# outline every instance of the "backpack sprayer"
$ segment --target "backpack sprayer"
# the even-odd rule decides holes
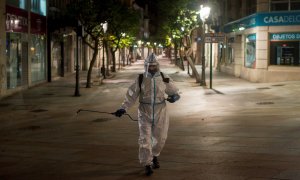
[[[80,108],[77,112],[77,115],[81,112],[83,111],[97,113],[104,114],[108,114],[115,115],[115,112],[109,113],[111,112],[105,112],[93,110],[81,109]],[[126,115],[133,121],[139,121],[135,119],[134,119],[127,113],[123,114]]]

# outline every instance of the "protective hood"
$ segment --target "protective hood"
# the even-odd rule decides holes
[[[149,65],[156,65],[157,67],[157,72],[155,74],[159,73],[160,72],[159,63],[157,59],[157,58],[154,53],[151,53],[145,60],[144,65],[146,77],[147,77],[149,73],[148,72]]]

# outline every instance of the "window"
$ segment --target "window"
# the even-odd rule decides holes
[[[31,0],[31,12],[37,13],[37,14],[41,15],[46,16],[46,0]]]
[[[19,33],[7,33],[6,52],[6,59],[7,59],[6,63],[7,67],[7,88],[9,89],[16,88],[16,87],[21,85],[22,75],[22,51],[21,38],[21,34]]]
[[[33,83],[45,80],[46,78],[46,40],[44,36],[36,35],[32,35],[31,42],[30,53],[31,51],[31,79]]]
[[[227,62],[228,64],[232,64],[234,61],[234,50],[231,45],[232,44],[228,44],[228,51]]]
[[[300,10],[300,0],[291,0],[291,1],[290,5],[291,3],[290,7],[292,7],[289,9],[294,10]]]
[[[270,0],[270,11],[285,11],[296,10],[300,10],[300,0]]]
[[[250,15],[256,13],[257,3],[257,1],[250,0],[247,0],[243,2],[246,3],[246,15]]]
[[[251,34],[246,36],[245,51],[245,67],[251,68],[255,68],[256,58],[256,34]]]
[[[299,66],[299,61],[300,63],[299,57],[300,53],[299,52],[299,42],[297,41],[277,41],[279,42],[273,41],[275,42],[271,42],[270,51],[270,64],[273,65],[295,66]]]
[[[232,37],[228,39],[227,48],[226,64],[232,64],[234,61],[234,47],[233,49],[232,45],[234,42],[234,37]]]
[[[27,5],[27,0],[6,0],[6,3],[9,5],[19,8],[26,10],[27,10],[28,6]]]

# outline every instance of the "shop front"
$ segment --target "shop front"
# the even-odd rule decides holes
[[[28,27],[28,12],[25,10],[6,5],[6,27],[5,25],[6,30],[6,75],[7,89],[13,89],[24,85],[28,85]]]
[[[227,36],[227,47],[233,47],[233,59],[235,59],[234,64],[230,66],[235,68],[232,68],[230,73],[226,68],[227,64],[223,64],[224,67],[220,69],[226,69],[228,73],[235,75],[254,82],[270,82],[283,81],[300,80],[300,32],[299,33],[300,25],[300,11],[287,11],[285,12],[269,12],[257,13],[226,25],[224,29]],[[242,37],[241,43],[234,42],[234,43],[229,42],[229,38],[237,39],[238,37]],[[233,46],[230,44],[237,44],[237,46]]]
[[[44,11],[40,10],[42,6],[47,4],[40,3],[35,6],[34,2],[38,1],[32,1],[31,11],[28,10],[27,2],[23,1],[19,1],[24,3],[15,3],[12,1],[8,1],[8,4],[6,4],[6,18],[5,22],[6,38],[6,88],[9,90],[19,89],[21,87],[27,87],[38,83],[46,80],[46,17]]]

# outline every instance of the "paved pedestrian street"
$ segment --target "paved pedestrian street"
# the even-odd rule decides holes
[[[154,174],[150,177],[144,176],[144,168],[139,165],[138,154],[138,124],[125,115],[120,118],[108,114],[117,110],[121,104],[128,87],[143,70],[143,61],[136,62],[115,73],[113,77],[104,80],[102,85],[95,85],[91,88],[85,88],[85,72],[81,72],[80,87],[80,97],[74,97],[75,85],[75,75],[70,75],[55,81],[37,86],[0,100],[0,180],[54,180],[58,179],[67,180],[87,179],[110,180],[156,179],[163,180],[257,180],[300,180],[300,82],[253,83],[215,71],[213,75],[213,89],[202,87],[184,71],[178,69],[166,59],[160,57],[162,71],[173,79],[180,90],[181,99],[176,103],[172,104],[168,103],[168,109],[170,116],[170,124],[167,142],[164,149],[159,157],[161,168],[154,170]],[[136,120],[138,102],[127,112]],[[77,114],[78,109],[98,111],[103,113],[82,111]],[[207,83],[209,87],[209,69],[207,69]]]

